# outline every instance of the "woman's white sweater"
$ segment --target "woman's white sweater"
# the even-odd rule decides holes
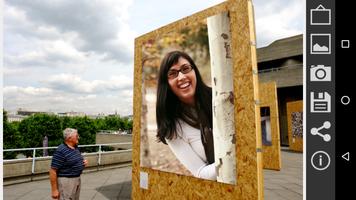
[[[167,140],[168,145],[172,151],[178,159],[195,177],[212,180],[216,180],[216,174],[215,167],[214,163],[209,165],[207,161],[203,145],[201,139],[201,133],[199,129],[197,129],[182,121],[180,121],[181,128],[177,124],[177,138],[171,140]]]

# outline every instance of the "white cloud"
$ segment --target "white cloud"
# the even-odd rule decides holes
[[[132,88],[132,80],[125,76],[113,76],[105,80],[90,80],[92,81],[83,80],[80,76],[72,74],[61,74],[55,75],[49,77],[43,81],[48,87],[58,90],[67,92],[78,93],[101,93],[107,91],[117,91],[123,89]]]
[[[139,2],[131,0],[104,0],[98,1],[74,0],[54,0],[50,1],[36,0],[27,1],[15,0],[9,0],[4,3],[4,105],[5,109],[11,109],[26,108],[36,110],[65,112],[70,110],[89,113],[112,113],[116,110],[121,114],[132,114],[133,94],[133,71],[134,39],[138,34],[142,34],[223,1],[221,0],[209,0],[202,2],[188,2],[190,3],[180,2],[155,1]],[[256,19],[258,46],[266,45],[275,40],[302,32],[303,9],[302,0],[292,0],[288,1],[280,0],[254,0]]]
[[[255,0],[254,3],[255,13],[257,41],[257,45],[260,47],[265,46],[278,39],[279,39],[303,33],[304,23],[303,12],[303,0],[292,0],[288,1],[280,0],[272,0],[268,1],[260,0]]]
[[[35,23],[30,19],[26,16],[26,12],[22,9],[18,7],[12,6],[8,4],[5,4],[4,9],[4,26],[6,31],[4,35],[5,40],[14,39],[13,42],[17,39],[17,40],[26,39],[26,40],[31,39],[31,40],[35,39],[39,39],[43,40],[52,39],[63,37],[63,32],[62,34],[53,26],[42,24]],[[10,1],[5,3],[11,3]]]
[[[3,67],[3,76],[11,76],[26,75],[26,74],[28,71],[28,70],[21,68],[13,68]]]
[[[32,36],[40,36],[47,33],[56,32],[58,38],[63,34],[73,34],[77,36],[73,43],[79,51],[96,53],[102,55],[107,59],[117,60],[117,62],[128,63],[132,58],[131,52],[134,44],[127,41],[133,41],[134,33],[127,24],[128,15],[127,11],[132,2],[128,0],[120,0],[116,1],[112,0],[98,1],[73,0],[43,1],[39,0],[25,1],[14,0],[6,2],[6,8],[10,7],[11,11],[8,12],[11,20],[23,21],[32,31]],[[29,31],[24,31],[18,24],[15,28],[20,35],[27,37]],[[4,20],[7,25],[7,15]],[[32,26],[41,27],[36,29]]]
[[[127,98],[131,103],[132,101],[133,95],[133,91],[131,88],[130,90],[129,89],[121,91],[121,94],[118,95],[124,98]]]
[[[3,88],[4,96],[4,106],[5,110],[15,111],[20,108],[24,109],[40,111],[47,111],[58,112],[73,111],[84,112],[88,114],[107,113],[113,113],[116,111],[123,115],[132,114],[132,90],[121,90],[109,95],[85,94],[65,92],[63,91],[54,90],[50,88],[22,87],[14,86],[7,86]]]
[[[173,22],[181,19],[220,3],[225,0],[209,0],[199,1],[183,0],[177,1],[155,0],[150,0],[148,1],[135,1],[133,6],[130,7],[129,10],[132,14],[130,20],[134,25],[132,28],[141,35],[149,32]]]
[[[3,89],[4,96],[11,96],[22,95],[41,96],[51,95],[53,91],[49,88],[43,88],[27,87],[9,86],[5,86]]]
[[[80,96],[79,95],[78,100],[84,100],[93,99],[97,98],[97,95],[91,94],[90,95]]]
[[[46,67],[50,68],[59,67],[71,67],[69,66],[84,67],[80,64],[85,61],[86,57],[85,57],[84,53],[78,51],[72,46],[68,43],[61,40],[51,41],[52,42],[44,41],[38,41],[38,45],[42,47],[39,49],[30,50],[21,54],[16,54],[12,55],[8,54],[5,54],[4,59],[4,65],[10,68],[21,67],[25,68],[34,67]]]

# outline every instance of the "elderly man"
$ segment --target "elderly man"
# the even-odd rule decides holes
[[[78,148],[78,144],[79,136],[77,130],[70,128],[66,128],[63,132],[64,139],[64,143],[58,146],[53,156],[51,164],[51,168],[49,171],[50,175],[50,179],[52,191],[52,198],[55,199],[67,200],[68,199],[75,200],[79,200],[80,190],[81,183],[80,176],[84,168],[88,164],[88,160],[84,160]]]

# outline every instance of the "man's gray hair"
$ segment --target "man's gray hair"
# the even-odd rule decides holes
[[[70,137],[76,133],[77,133],[77,129],[70,128],[66,128],[63,132],[64,141],[65,140],[66,140]]]

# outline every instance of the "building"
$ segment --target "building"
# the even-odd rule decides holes
[[[13,113],[7,115],[8,121],[9,122],[19,122],[23,120],[23,119],[27,117],[27,116],[20,115],[16,114],[11,114]]]
[[[286,107],[287,102],[291,101],[303,100],[303,35],[297,35],[295,36],[281,39],[275,41],[268,46],[257,49],[257,54],[259,77],[259,83],[275,81],[277,85],[277,91],[278,99],[281,145],[289,145],[288,140],[287,114]]]
[[[20,107],[17,111],[17,115],[28,116],[30,116],[36,114],[53,114],[53,112],[49,112],[35,111],[25,110],[21,108]]]
[[[15,122],[15,121],[19,122],[28,117],[35,114],[55,114],[51,112],[34,111],[26,110],[20,108],[15,112],[9,112],[8,115],[8,121],[11,122]]]
[[[71,112],[57,113],[58,116],[63,117],[82,117],[86,116],[86,114],[82,112],[78,112],[70,111]]]

